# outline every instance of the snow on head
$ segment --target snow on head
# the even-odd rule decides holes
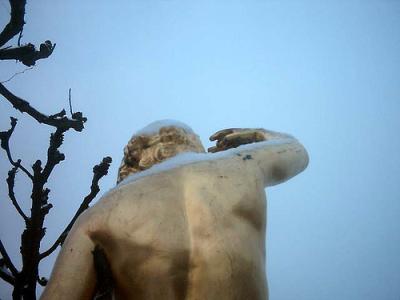
[[[182,128],[186,133],[190,134],[194,134],[193,130],[190,127],[184,123],[174,120],[168,119],[164,119],[166,120],[159,120],[151,123],[145,127],[135,133],[134,136],[145,135],[151,135],[158,134],[160,129],[164,127],[175,127]]]

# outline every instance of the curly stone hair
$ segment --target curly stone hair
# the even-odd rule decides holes
[[[183,128],[172,126],[168,126],[160,128],[159,132],[153,135],[134,135],[129,141],[127,145],[124,149],[124,155],[118,173],[117,183],[119,183],[129,175],[135,173],[145,170],[156,164],[176,155],[181,152],[204,152],[204,149],[198,136],[192,133],[188,133]]]

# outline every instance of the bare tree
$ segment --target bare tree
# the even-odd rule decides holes
[[[47,161],[43,164],[41,160],[37,160],[30,168],[24,165],[21,159],[17,159],[13,157],[9,142],[17,124],[17,119],[12,116],[10,129],[0,132],[1,147],[5,152],[11,165],[7,179],[8,193],[11,203],[25,223],[25,228],[21,236],[21,245],[22,269],[18,270],[8,254],[5,246],[0,239],[0,278],[13,286],[13,299],[36,299],[36,291],[37,283],[45,286],[47,279],[39,277],[39,266],[40,262],[62,244],[76,219],[87,208],[99,191],[98,181],[107,174],[111,161],[111,157],[106,157],[97,165],[93,169],[93,177],[89,193],[84,199],[69,223],[49,249],[43,251],[39,248],[46,231],[44,221],[52,206],[49,200],[50,189],[45,186],[54,168],[65,159],[65,155],[58,150],[64,141],[64,134],[71,129],[79,132],[84,129],[84,124],[87,120],[81,112],[71,112],[71,117],[68,117],[64,109],[57,113],[51,115],[47,115],[37,110],[27,101],[17,96],[7,89],[3,81],[0,85],[0,94],[4,100],[8,101],[15,109],[30,116],[40,123],[54,128],[54,132],[50,134],[50,140],[47,149]],[[57,46],[50,41],[43,42],[38,49],[31,43],[21,45],[22,32],[25,24],[24,20],[26,0],[9,0],[11,11],[10,21],[0,34],[0,60],[16,60],[27,66],[34,66],[39,59],[48,58]],[[30,214],[28,214],[21,208],[14,192],[15,177],[18,171],[29,178],[32,186]],[[14,47],[4,45],[19,34],[18,45]]]

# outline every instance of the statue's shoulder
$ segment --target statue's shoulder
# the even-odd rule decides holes
[[[167,177],[176,176],[179,172],[183,170],[192,168],[194,166],[200,165],[205,163],[208,161],[213,160],[213,155],[206,153],[198,153],[188,152],[179,154],[154,165],[148,169],[132,174],[128,176],[117,185],[112,191],[119,189],[120,187],[122,190],[125,186],[135,184],[144,180],[149,179],[153,179],[161,177]]]

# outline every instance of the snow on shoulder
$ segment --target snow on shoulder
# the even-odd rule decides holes
[[[146,177],[190,164],[198,163],[208,161],[223,159],[239,154],[244,155],[249,154],[253,151],[261,148],[270,147],[277,145],[290,144],[297,141],[296,139],[288,136],[284,138],[267,140],[268,141],[254,143],[242,145],[238,147],[215,153],[201,153],[189,152],[181,153],[173,157],[166,159],[166,160],[154,165],[148,169],[129,175],[114,188],[109,191],[110,192],[115,189],[122,186],[136,181],[144,177]]]
[[[145,135],[149,135],[158,134],[160,129],[164,127],[176,127],[184,129],[187,132],[185,133],[194,134],[194,132],[191,127],[190,127],[184,123],[174,120],[170,119],[166,119],[164,120],[159,120],[151,123],[135,133],[134,136]]]

